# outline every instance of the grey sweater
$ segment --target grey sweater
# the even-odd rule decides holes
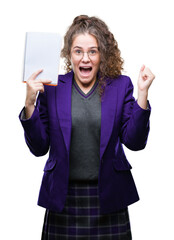
[[[97,180],[98,178],[99,167],[100,153],[100,139],[101,117],[101,106],[100,97],[98,91],[98,81],[96,81],[94,85],[90,91],[86,94],[79,88],[77,84],[74,79],[72,90],[72,103],[71,107],[72,121],[71,146],[70,151],[70,161],[69,180],[71,181],[76,180],[80,181],[93,180]]]

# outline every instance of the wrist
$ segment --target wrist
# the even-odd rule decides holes
[[[142,90],[138,89],[138,99],[139,97],[142,98],[146,98],[147,100],[148,94],[148,90]]]
[[[25,113],[26,119],[30,118],[31,117],[33,113],[35,108],[34,104],[31,104],[25,103]]]
[[[29,104],[25,103],[25,109],[32,109],[36,106],[33,104]]]
[[[30,108],[34,106],[34,102],[26,98],[25,103],[25,108]]]
[[[147,103],[148,93],[149,92],[145,91],[138,90],[138,97],[137,102],[140,107],[144,109],[147,109]]]

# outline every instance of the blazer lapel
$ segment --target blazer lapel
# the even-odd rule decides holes
[[[71,95],[72,85],[73,73],[72,71],[65,75],[60,75],[59,78],[58,86],[56,89],[56,96],[57,112],[58,118],[62,132],[67,150],[69,154],[70,147],[71,135],[72,120],[71,119]]]
[[[117,89],[116,87],[112,87],[112,83],[111,81],[106,85],[103,99],[101,105],[101,128],[100,147],[100,159],[102,159],[103,155],[108,143],[112,132],[114,121],[116,115],[117,95]]]

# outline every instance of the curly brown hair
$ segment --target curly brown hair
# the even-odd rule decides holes
[[[100,54],[100,58],[101,60],[99,70],[99,92],[101,97],[105,89],[106,83],[106,77],[114,78],[120,76],[123,69],[123,60],[120,55],[121,55],[117,42],[112,34],[109,30],[107,25],[100,19],[96,17],[90,17],[86,15],[80,15],[74,19],[72,24],[67,31],[64,38],[64,46],[61,52],[61,56],[65,58],[65,68],[66,72],[70,72],[72,69],[70,58],[71,51],[71,47],[74,39],[78,34],[82,34],[87,33],[93,35],[97,40],[99,48]]]

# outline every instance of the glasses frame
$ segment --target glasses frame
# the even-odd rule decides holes
[[[93,48],[89,50],[86,52],[83,51],[82,49],[76,48],[71,51],[71,55],[72,54],[77,58],[82,59],[84,56],[84,54],[87,53],[89,59],[90,58],[91,59],[96,57],[96,55],[97,57],[99,53],[99,49],[100,48],[97,47]],[[91,51],[96,51],[96,53],[94,54],[90,54]],[[77,51],[81,51],[80,52],[78,55]]]

